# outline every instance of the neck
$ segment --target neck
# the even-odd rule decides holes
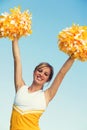
[[[30,87],[28,88],[30,92],[33,92],[43,89],[43,86],[37,84],[37,85],[33,83],[32,83]]]

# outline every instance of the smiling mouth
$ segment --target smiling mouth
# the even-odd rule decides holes
[[[40,81],[44,80],[39,76],[37,76],[37,80]]]

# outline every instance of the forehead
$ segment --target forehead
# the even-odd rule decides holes
[[[47,65],[44,64],[39,66],[38,65],[37,69],[40,68],[51,68]]]

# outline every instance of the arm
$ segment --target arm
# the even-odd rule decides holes
[[[12,48],[14,63],[14,79],[15,87],[16,91],[22,86],[25,84],[22,78],[22,67],[21,63],[20,52],[18,44],[18,40],[16,39],[12,41]]]
[[[64,64],[56,76],[50,88],[48,88],[45,92],[46,99],[47,101],[47,105],[48,103],[48,102],[52,100],[56,93],[61,83],[64,78],[65,75],[71,67],[74,61],[71,57],[69,58],[68,59]]]

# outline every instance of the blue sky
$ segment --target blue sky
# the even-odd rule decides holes
[[[87,25],[87,1],[85,0],[43,0],[45,1],[39,0],[4,0],[0,2],[0,14],[4,12],[9,12],[9,9],[12,8],[16,7],[20,5],[22,10],[23,11],[29,9],[32,14],[32,28],[33,32],[31,36],[23,37],[19,40],[20,49],[21,53],[23,68],[23,77],[26,83],[26,84],[30,85],[32,81],[32,73],[36,65],[41,62],[44,61],[48,62],[53,65],[55,73],[54,72],[54,77],[68,57],[65,53],[62,52],[58,49],[57,38],[58,33],[63,29],[70,26],[74,23],[81,25]],[[62,83],[55,98],[50,103],[47,109],[41,118],[40,123],[41,130],[87,130],[87,74],[87,62],[75,61],[75,63],[67,74]],[[14,75],[13,61],[11,45],[11,41],[10,40],[6,38],[2,38],[1,40],[0,38],[0,103],[1,101],[0,110],[0,118],[1,116],[0,125],[0,129],[3,130],[9,130],[9,125],[12,106],[14,99],[15,92],[14,90],[14,86],[13,73]],[[50,86],[50,84],[48,84],[44,87],[46,88]]]

